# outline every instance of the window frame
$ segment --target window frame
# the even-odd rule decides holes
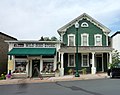
[[[22,67],[26,67],[24,69],[26,70],[23,72],[15,72],[16,73],[27,73],[27,66],[28,60],[25,58],[16,58],[14,61],[14,71],[16,71],[17,70],[18,71],[18,68],[16,65],[19,65],[15,63],[21,62],[21,64],[23,65],[22,61],[23,62],[27,63],[26,64],[26,66],[24,63],[25,66]]]
[[[69,34],[68,37],[68,46],[75,46],[75,35],[73,34]],[[70,41],[69,40],[70,36],[73,36],[73,45],[70,45]]]
[[[94,36],[95,42],[95,46],[101,46],[102,46],[102,35],[100,34],[95,34]],[[100,44],[98,45],[97,42],[97,38],[95,37],[99,36],[100,38]]]
[[[89,67],[89,54],[84,53],[83,55],[82,53],[82,63],[81,67]],[[87,65],[85,66],[83,62],[83,56],[86,55],[87,55]]]
[[[83,22],[81,25],[81,27],[89,27],[88,23],[87,22]]]
[[[89,35],[90,34],[85,33],[81,34],[81,46],[89,46]],[[87,36],[87,43],[88,44],[84,45],[83,40],[83,36]]]
[[[75,54],[68,54],[68,67],[75,67]],[[73,55],[74,57],[74,65],[72,66],[70,66],[70,55]]]

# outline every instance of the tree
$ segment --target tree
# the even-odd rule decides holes
[[[58,40],[54,35],[52,38],[51,36],[51,41],[57,41]]]
[[[49,37],[44,37],[44,41],[50,41]]]
[[[115,64],[120,62],[120,56],[118,51],[116,49],[112,55],[112,64]]]
[[[43,35],[40,40],[40,41],[44,41]]]

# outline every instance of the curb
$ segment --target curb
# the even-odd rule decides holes
[[[108,78],[107,75],[108,74],[97,74],[93,75],[89,74],[87,75],[81,75],[81,77],[67,76],[59,77],[55,77],[45,78],[42,80],[38,79],[40,78],[27,79],[29,78],[25,79],[16,79],[4,80],[0,80],[0,85],[16,84],[20,84],[33,83],[42,83],[49,82],[64,81],[69,81],[84,80],[88,80],[97,79],[101,79]]]

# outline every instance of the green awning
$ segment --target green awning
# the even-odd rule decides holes
[[[56,48],[13,48],[9,53],[8,51],[8,55],[55,55],[56,53]]]

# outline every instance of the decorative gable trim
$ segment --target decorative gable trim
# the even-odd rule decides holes
[[[66,32],[67,29],[72,26],[75,25],[76,21],[78,22],[83,19],[86,19],[98,27],[104,31],[102,32],[108,32],[108,33],[112,30],[109,29],[105,26],[101,24],[101,23],[94,19],[92,17],[85,13],[83,13],[83,14],[73,20],[59,29],[57,30],[59,34],[64,33],[62,32]]]

